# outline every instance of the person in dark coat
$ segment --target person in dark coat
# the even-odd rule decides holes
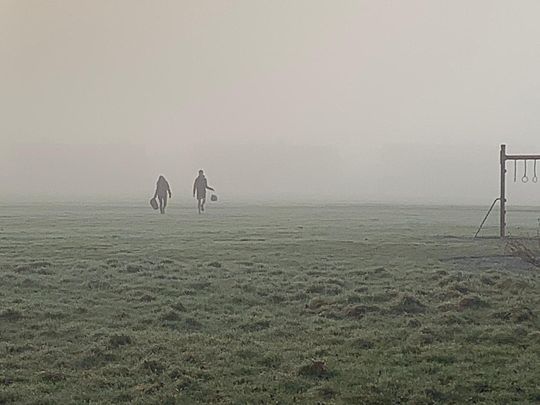
[[[157,182],[156,186],[156,190],[154,195],[154,199],[157,197],[159,201],[159,205],[160,213],[163,214],[165,213],[165,209],[167,205],[167,198],[172,198],[172,196],[169,184],[164,176],[160,175]]]
[[[199,174],[194,183],[193,188],[193,197],[198,199],[198,211],[200,215],[204,210],[204,205],[206,201],[206,190],[216,191],[212,187],[208,186],[208,183],[203,171],[204,170],[199,170]]]

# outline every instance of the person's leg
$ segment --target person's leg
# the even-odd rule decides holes
[[[201,209],[204,213],[205,208],[204,210],[204,205],[206,201],[206,198],[203,198],[202,201],[201,205]]]
[[[167,205],[168,198],[166,194],[163,198],[163,213],[165,213],[165,209]]]
[[[201,200],[202,199],[198,198],[198,213],[201,214]]]
[[[159,205],[160,213],[163,214],[164,212],[164,205],[163,207],[164,203],[163,198],[162,196],[158,196],[159,201]]]

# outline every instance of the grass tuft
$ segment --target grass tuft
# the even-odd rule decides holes
[[[161,361],[154,359],[145,359],[142,363],[141,367],[142,369],[147,370],[155,374],[161,374],[165,371],[166,367]]]
[[[363,318],[367,314],[373,312],[379,312],[380,308],[375,306],[359,305],[350,305],[345,307],[343,311],[345,317],[352,319],[359,319]]]
[[[131,336],[123,334],[117,334],[110,336],[110,337],[108,341],[108,346],[112,348],[117,348],[123,346],[128,345],[133,343]]]
[[[143,270],[143,266],[139,264],[135,264],[131,263],[131,264],[126,265],[125,270],[127,273],[135,273],[140,272]]]
[[[21,311],[11,308],[7,308],[7,309],[0,311],[0,318],[1,320],[12,321],[17,321],[23,319],[23,314]]]
[[[148,294],[144,294],[138,299],[142,302],[151,302],[156,300],[156,297],[152,295]]]
[[[59,371],[54,371],[51,370],[47,371],[43,371],[39,373],[38,374],[41,379],[46,382],[54,383],[58,383],[62,381],[66,380],[66,378],[65,374]]]
[[[489,306],[487,304],[487,303],[477,296],[470,296],[462,298],[459,302],[458,301],[457,308],[459,311],[463,311],[471,309],[478,309]]]
[[[301,366],[298,371],[298,374],[302,376],[316,378],[327,378],[331,376],[331,374],[326,363],[321,360],[312,360],[307,363]]]
[[[169,310],[171,311],[167,311],[161,314],[159,318],[160,319],[163,321],[180,321],[182,318],[181,314],[174,310]]]
[[[410,295],[404,295],[392,308],[393,312],[399,314],[418,314],[426,312],[427,308],[419,299],[414,296]]]

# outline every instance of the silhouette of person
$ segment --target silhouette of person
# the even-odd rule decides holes
[[[198,211],[200,215],[204,210],[204,205],[206,201],[206,190],[216,191],[213,188],[208,186],[207,180],[204,174],[203,170],[199,170],[199,174],[194,183],[193,188],[193,197],[198,199]]]
[[[167,181],[164,176],[160,175],[157,182],[156,186],[156,190],[154,196],[154,200],[157,196],[159,203],[160,213],[163,214],[165,213],[165,209],[167,205],[167,197],[172,198],[170,187]]]

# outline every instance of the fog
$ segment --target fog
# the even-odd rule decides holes
[[[147,199],[153,192],[157,175],[164,174],[171,184],[174,198],[189,198],[196,171],[202,167],[223,201],[312,201],[489,204],[498,194],[498,145],[508,143],[509,153],[540,153],[540,3],[536,0],[416,1],[317,1],[204,1],[48,1],[0,0],[0,109],[0,199]],[[509,164],[509,202],[532,205],[540,202],[540,184],[513,184]]]

